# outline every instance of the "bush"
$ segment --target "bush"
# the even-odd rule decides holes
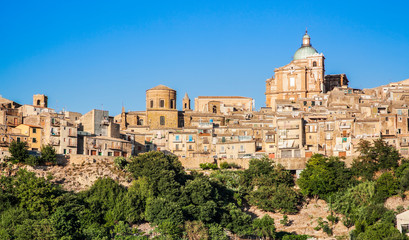
[[[298,207],[301,203],[303,197],[295,190],[293,188],[283,184],[276,186],[262,186],[257,189],[249,194],[249,203],[258,207],[263,210],[268,211],[275,212],[277,211],[283,213],[289,214],[293,214],[299,211]]]
[[[36,166],[40,165],[40,159],[37,157],[32,155],[28,155],[30,156],[25,160],[26,164],[32,166]]]
[[[398,186],[398,182],[392,174],[388,172],[385,172],[378,178],[375,185],[376,199],[379,202],[383,202],[387,198],[396,194],[397,194]]]
[[[127,160],[123,157],[117,157],[114,159],[114,163],[115,167],[116,167],[121,170],[125,169],[125,168],[128,164]]]
[[[217,164],[213,163],[203,163],[199,165],[201,169],[202,168],[203,170],[207,170],[210,169],[214,170],[218,169]]]
[[[327,158],[319,154],[315,154],[308,160],[306,169],[302,171],[299,178],[297,182],[300,188],[302,193],[308,196],[317,196],[323,199],[325,199],[334,193],[347,188],[351,183],[352,172],[347,168],[346,169],[345,163],[341,161],[335,157]]]
[[[29,157],[28,148],[27,142],[22,142],[12,141],[10,144],[9,149],[10,155],[11,153],[11,158],[12,162],[19,163],[23,163]]]
[[[41,149],[41,163],[50,163],[55,164],[57,159],[57,156],[55,148],[52,145],[48,144],[49,145],[42,146]]]
[[[235,168],[237,169],[241,167],[235,163],[221,162],[220,165],[220,169],[230,169]]]
[[[220,169],[226,169],[230,168],[230,166],[228,162],[223,162],[221,163],[220,164]]]

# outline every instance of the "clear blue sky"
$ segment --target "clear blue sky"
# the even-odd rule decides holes
[[[43,93],[49,96],[49,106],[58,110],[63,109],[84,113],[94,108],[108,110],[112,116],[121,112],[122,102],[127,110],[145,110],[145,90],[160,84],[166,85],[178,91],[178,107],[185,92],[193,99],[201,95],[233,95],[254,97],[257,108],[264,106],[265,80],[273,75],[273,70],[290,62],[293,55],[300,45],[302,36],[307,26],[313,47],[326,56],[326,74],[346,73],[350,81],[350,86],[358,88],[372,87],[409,78],[409,3],[405,1],[276,1],[249,0],[213,1],[207,0],[171,1],[0,1],[0,95],[23,104],[32,104],[32,94]]]

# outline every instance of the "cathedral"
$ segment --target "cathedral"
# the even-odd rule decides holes
[[[332,84],[326,83],[325,70],[325,58],[323,54],[318,52],[311,44],[311,39],[306,30],[303,37],[301,46],[295,53],[291,62],[284,66],[274,70],[274,76],[271,78],[266,80],[266,106],[274,108],[276,100],[286,100],[295,101],[300,98],[311,98],[320,93],[324,93],[332,89],[326,89],[326,86],[331,86],[333,88]],[[337,85],[342,85],[347,84],[347,79],[342,83]]]

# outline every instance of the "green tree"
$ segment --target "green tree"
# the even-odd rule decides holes
[[[301,203],[302,197],[297,191],[290,187],[284,184],[281,184],[277,186],[260,186],[257,190],[253,191],[249,194],[249,203],[258,207],[262,209],[262,210],[274,212],[278,211],[282,213],[295,213],[299,211],[298,207]]]
[[[18,163],[23,163],[29,157],[28,148],[27,142],[22,142],[12,141],[10,144],[9,149],[9,153],[10,151],[12,161]]]
[[[345,163],[334,157],[327,158],[319,154],[315,154],[308,160],[306,168],[301,172],[300,177],[297,182],[300,188],[302,193],[308,196],[317,196],[324,199],[328,197],[332,194],[345,189],[350,185],[351,181],[352,174],[348,168],[346,168]]]
[[[375,224],[366,228],[366,230],[358,235],[356,238],[358,240],[382,240],[386,239],[391,240],[403,240],[407,239],[407,237],[399,232],[392,223],[379,222]]]
[[[398,167],[401,157],[398,151],[392,146],[387,143],[381,139],[377,139],[371,144],[370,142],[365,140],[361,140],[358,146],[358,151],[360,152],[360,156],[356,159],[354,161],[351,168],[356,176],[360,176],[371,181],[375,172],[379,170],[390,170]]]
[[[254,233],[255,234],[258,236],[263,238],[264,239],[275,239],[276,237],[275,225],[274,224],[274,219],[267,215],[267,214],[262,217],[263,218],[258,218],[254,220],[252,225]]]
[[[399,183],[393,175],[389,172],[384,172],[377,180],[375,186],[376,196],[376,200],[379,202],[383,202],[387,198],[396,194],[397,194]]]
[[[41,148],[41,163],[50,163],[55,164],[57,160],[57,156],[55,148],[51,145],[50,144],[46,145],[43,145]]]

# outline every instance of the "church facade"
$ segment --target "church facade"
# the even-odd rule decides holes
[[[322,92],[325,92],[324,76],[325,72],[325,58],[323,54],[318,53],[316,49],[312,47],[310,40],[311,39],[307,32],[306,32],[302,40],[302,45],[295,53],[291,62],[285,66],[275,69],[273,77],[266,80],[266,107],[270,107],[274,108],[276,100],[287,100],[296,101],[300,98],[310,98]]]

